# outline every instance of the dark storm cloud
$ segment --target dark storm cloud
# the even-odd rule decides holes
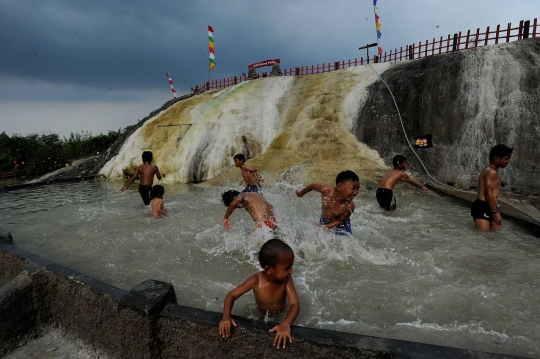
[[[342,0],[185,0],[181,1],[147,0],[0,0],[0,132],[4,129],[21,132],[32,131],[26,128],[15,129],[17,123],[39,122],[35,127],[54,130],[71,126],[73,115],[77,112],[71,105],[80,104],[84,112],[92,111],[90,105],[104,107],[94,110],[105,129],[117,129],[116,123],[132,123],[130,118],[118,119],[127,106],[138,106],[142,117],[172,97],[164,71],[169,72],[179,95],[188,93],[192,87],[208,80],[208,49],[207,24],[215,29],[216,69],[210,73],[212,80],[244,74],[249,63],[281,57],[282,70],[291,68],[357,58],[366,54],[357,47],[376,41],[372,0]],[[476,0],[435,1],[431,0],[378,0],[382,26],[382,47],[387,50],[460,31],[501,24],[532,18],[540,13],[540,2],[536,0]],[[63,113],[61,105],[70,105],[70,110]]]

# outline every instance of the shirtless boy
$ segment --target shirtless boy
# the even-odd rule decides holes
[[[475,223],[475,227],[481,231],[485,232],[489,232],[490,228],[495,229],[500,229],[502,222],[502,218],[497,206],[498,197],[500,192],[500,178],[498,172],[498,168],[505,168],[510,162],[513,149],[503,144],[498,144],[491,149],[489,156],[490,164],[480,173],[478,181],[478,191],[477,198],[473,204],[471,210],[471,215]]]
[[[125,186],[120,189],[123,193],[134,181],[138,177],[140,177],[139,192],[145,205],[149,205],[151,200],[151,193],[154,175],[160,180],[162,178],[158,168],[156,165],[152,165],[153,156],[152,152],[148,151],[144,151],[142,155],[143,165],[138,166],[136,171]]]
[[[259,253],[259,261],[263,270],[253,275],[240,285],[227,294],[224,301],[223,317],[219,326],[219,334],[225,338],[231,335],[231,326],[237,326],[235,320],[231,318],[231,313],[235,300],[250,290],[253,290],[257,307],[261,313],[278,314],[285,310],[288,302],[289,309],[283,321],[268,331],[276,333],[273,343],[279,350],[281,344],[284,349],[288,341],[292,344],[292,338],[290,332],[290,327],[300,312],[300,306],[292,278],[294,258],[294,254],[291,248],[285,243],[278,239],[269,239],[262,247]]]
[[[234,190],[230,190],[222,193],[222,200],[224,205],[228,207],[224,216],[223,225],[226,230],[229,230],[232,226],[229,218],[235,209],[240,208],[244,208],[251,216],[257,227],[261,228],[263,224],[272,230],[277,230],[277,222],[274,216],[273,210],[273,206],[268,202],[264,198],[261,194],[253,192],[245,192],[241,193]]]
[[[242,176],[246,184],[246,188],[241,193],[248,192],[255,192],[260,193],[262,189],[260,183],[259,173],[256,168],[245,165],[245,156],[242,154],[237,154],[233,157],[235,166],[241,169]]]
[[[405,171],[407,164],[405,155],[396,155],[392,161],[394,168],[386,173],[381,182],[380,186],[377,190],[376,194],[376,198],[380,206],[386,210],[396,210],[396,200],[393,194],[393,189],[397,182],[400,181],[406,182],[427,192],[428,188],[420,184],[411,178],[409,176]]]
[[[169,216],[167,211],[164,207],[163,199],[164,191],[164,187],[160,185],[156,185],[152,187],[151,195],[152,199],[151,202],[152,218],[159,218],[162,216]]]
[[[319,223],[323,228],[332,229],[336,234],[343,235],[352,234],[350,222],[350,215],[354,212],[355,206],[353,202],[354,197],[358,194],[359,186],[359,177],[352,171],[343,171],[336,176],[336,187],[325,184],[320,184],[314,183],[310,184],[300,191],[296,189],[296,195],[301,198],[307,193],[313,190],[321,193],[322,205],[322,212]]]

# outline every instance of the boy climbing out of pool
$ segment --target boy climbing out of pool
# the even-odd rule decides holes
[[[244,208],[251,216],[257,227],[260,228],[264,225],[274,231],[278,228],[276,219],[273,212],[273,207],[261,194],[253,192],[240,192],[233,190],[228,190],[222,194],[222,200],[227,209],[223,219],[223,225],[226,230],[230,229],[232,225],[229,218],[236,208]]]
[[[355,211],[355,206],[353,200],[358,193],[359,187],[359,177],[352,171],[348,170],[339,173],[336,178],[336,186],[332,186],[325,184],[312,183],[301,190],[296,190],[296,195],[301,198],[307,193],[311,191],[316,191],[321,193],[322,205],[322,212],[319,223],[323,228],[330,229],[335,233],[339,235],[345,235],[352,234],[350,219],[351,214]]]
[[[235,166],[241,169],[242,176],[246,184],[246,186],[242,193],[247,192],[255,192],[260,193],[262,189],[260,183],[262,181],[259,176],[259,173],[257,169],[253,167],[245,165],[245,156],[242,154],[236,154],[233,158]]]
[[[396,210],[396,200],[393,194],[393,189],[397,182],[400,181],[408,183],[425,191],[428,191],[428,188],[415,181],[405,171],[407,166],[406,157],[402,155],[395,155],[392,162],[394,168],[388,171],[383,178],[379,187],[376,192],[376,198],[380,206],[386,210]]]
[[[136,178],[140,177],[139,192],[145,205],[149,205],[151,200],[151,192],[153,183],[154,174],[160,181],[162,177],[158,168],[156,165],[152,165],[153,155],[151,151],[144,151],[142,154],[143,165],[138,166],[137,169],[126,185],[121,188],[122,193],[134,182]]]
[[[498,198],[500,191],[500,178],[498,173],[498,169],[507,167],[511,159],[513,149],[503,144],[496,144],[490,151],[489,156],[490,164],[479,174],[478,184],[477,197],[471,208],[471,214],[477,229],[484,232],[488,232],[492,229],[497,229],[501,228],[502,222],[502,217],[497,206]]]
[[[286,308],[288,302],[289,309],[283,321],[268,331],[277,333],[272,344],[278,348],[286,348],[287,340],[292,343],[290,327],[297,317],[300,311],[300,305],[292,278],[294,258],[294,254],[290,246],[278,239],[269,239],[261,248],[259,254],[259,262],[263,270],[251,276],[243,283],[227,294],[224,301],[223,317],[219,326],[219,334],[225,338],[230,337],[232,326],[238,326],[231,316],[234,301],[247,292],[253,290],[258,310],[262,313],[272,315],[282,313]]]
[[[164,207],[163,197],[164,193],[164,188],[160,185],[153,185],[151,192],[152,201],[151,199],[151,213],[153,218],[159,218],[162,216],[169,216],[167,211]]]

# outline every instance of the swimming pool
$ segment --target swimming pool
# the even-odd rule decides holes
[[[500,353],[538,357],[540,350],[540,331],[538,327],[540,251],[538,240],[518,225],[506,220],[501,231],[489,234],[475,232],[469,209],[448,198],[423,193],[409,186],[397,187],[398,211],[385,214],[378,206],[373,193],[361,194],[355,199],[356,210],[352,217],[353,238],[335,236],[312,225],[320,216],[320,196],[314,192],[298,199],[292,190],[301,187],[300,180],[297,185],[284,182],[264,189],[264,196],[274,205],[279,224],[296,255],[293,278],[301,303],[301,312],[295,324],[300,325]],[[147,279],[167,281],[174,285],[180,304],[220,312],[225,294],[260,268],[256,259],[257,247],[272,235],[264,230],[254,231],[253,221],[244,210],[236,210],[231,217],[233,228],[228,234],[221,225],[225,210],[219,195],[227,188],[214,188],[192,185],[166,184],[164,201],[172,217],[156,220],[151,219],[138,194],[136,185],[122,194],[120,182],[92,181],[88,182],[59,184],[5,193],[0,196],[1,231],[11,231],[17,246],[126,290]],[[247,294],[235,302],[233,314],[251,317],[255,315],[253,295]]]

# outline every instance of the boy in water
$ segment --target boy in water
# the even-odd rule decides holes
[[[260,183],[259,173],[256,168],[245,165],[245,158],[243,154],[237,154],[233,157],[235,166],[241,169],[242,176],[246,184],[246,188],[241,193],[248,192],[255,192],[260,193],[262,189]]]
[[[393,194],[393,189],[397,182],[400,181],[406,182],[427,192],[428,188],[420,184],[411,178],[409,176],[405,171],[407,164],[405,155],[396,155],[392,161],[394,168],[386,173],[381,182],[380,186],[377,190],[376,194],[376,198],[380,206],[386,210],[396,210],[396,200]]]
[[[222,200],[224,205],[228,207],[224,216],[223,223],[224,228],[228,230],[232,227],[229,218],[235,209],[240,208],[244,208],[251,216],[257,227],[261,228],[263,224],[272,230],[277,230],[277,222],[273,212],[273,206],[268,202],[264,198],[261,194],[253,192],[239,192],[234,190],[230,190],[222,193]]]
[[[288,300],[289,309],[283,321],[268,331],[276,333],[273,343],[277,348],[286,347],[287,339],[292,343],[292,338],[290,332],[290,327],[300,312],[300,306],[292,278],[294,258],[294,254],[290,246],[278,239],[269,239],[261,248],[259,255],[259,261],[263,270],[253,275],[240,285],[227,294],[224,301],[223,317],[220,323],[219,330],[220,335],[225,338],[231,335],[231,326],[237,326],[235,320],[231,318],[231,313],[235,300],[250,290],[253,290],[257,307],[261,313],[278,314],[284,311]]]
[[[332,229],[336,234],[341,235],[353,234],[350,223],[350,215],[354,212],[355,206],[353,202],[354,197],[358,194],[360,184],[358,176],[352,171],[347,170],[339,173],[336,178],[336,187],[325,184],[320,184],[314,183],[310,184],[300,191],[296,189],[296,195],[301,198],[307,193],[313,190],[321,193],[322,205],[322,212],[319,223],[323,228]]]
[[[136,171],[125,186],[120,189],[123,193],[134,181],[138,177],[140,177],[139,192],[145,205],[149,205],[151,200],[151,193],[154,176],[155,175],[160,181],[162,177],[159,170],[157,166],[151,164],[153,159],[153,155],[151,151],[144,151],[142,154],[143,165],[138,166]]]
[[[502,218],[497,205],[498,198],[500,191],[500,178],[498,174],[498,169],[507,167],[510,162],[513,149],[503,144],[498,144],[491,149],[489,156],[490,164],[480,173],[478,181],[478,193],[477,198],[473,204],[471,210],[471,215],[475,223],[475,227],[481,231],[485,232],[489,232],[490,228],[495,229],[500,229],[502,222]]]
[[[163,186],[159,185],[152,186],[151,196],[152,198],[151,202],[152,216],[154,218],[158,218],[162,216],[167,216],[168,218],[168,213],[164,206],[163,200],[164,190]]]

